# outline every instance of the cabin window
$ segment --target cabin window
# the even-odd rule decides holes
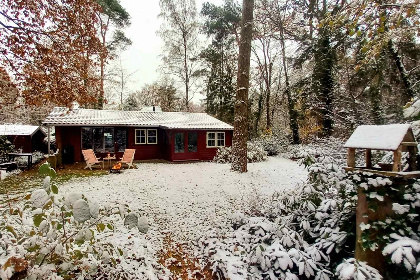
[[[82,149],[92,149],[96,152],[114,152],[115,148],[114,147],[114,127],[82,127],[81,131],[82,145]]]
[[[225,132],[207,132],[207,147],[224,147],[225,145]]]
[[[101,127],[94,127],[93,130],[93,143],[94,151],[99,152],[103,152],[104,150],[104,141],[103,128]]]
[[[124,152],[126,148],[127,137],[127,133],[126,129],[117,129],[116,132],[115,136],[118,147],[118,151],[120,152]]]
[[[188,135],[188,151],[191,152],[197,152],[197,133],[195,132],[189,132]]]
[[[148,129],[147,132],[147,143],[150,144],[157,144],[157,130],[155,129]]]
[[[84,150],[88,149],[92,149],[92,128],[90,127],[82,127],[81,133],[82,139],[82,149]]]
[[[135,132],[135,144],[146,144],[146,129],[136,129]]]
[[[103,139],[104,137],[104,151],[107,152],[114,152],[115,148],[114,143],[114,128],[112,127],[105,127],[104,130]]]
[[[135,144],[157,144],[157,129],[136,129],[135,132]]]
[[[175,133],[175,153],[184,153],[184,133]]]

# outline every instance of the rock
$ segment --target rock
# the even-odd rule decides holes
[[[138,220],[138,225],[137,225],[140,232],[146,234],[148,232],[149,224],[148,226],[148,221],[146,217],[140,217]]]
[[[137,215],[133,213],[131,213],[127,215],[124,220],[124,226],[125,226],[129,229],[130,229],[137,226],[139,220]]]
[[[38,208],[42,208],[49,198],[48,194],[47,193],[44,189],[39,189],[34,191],[33,191],[31,195],[31,201],[34,207]]]
[[[90,209],[88,204],[85,200],[81,199],[80,199],[73,203],[73,215],[76,221],[81,222],[83,222],[90,219],[91,215],[90,213]]]
[[[77,201],[83,198],[81,193],[69,193],[65,198],[64,204],[69,207],[73,205]]]

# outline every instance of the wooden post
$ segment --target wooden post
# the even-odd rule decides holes
[[[374,221],[382,221],[384,220],[393,213],[392,208],[392,202],[390,197],[384,195],[384,201],[378,201],[377,204],[378,207],[376,211],[370,210],[365,192],[365,191],[362,187],[358,187],[358,199],[356,209],[356,235],[355,258],[360,261],[364,261],[368,263],[368,265],[377,269],[383,276],[386,269],[386,260],[382,253],[382,248],[378,248],[373,251],[368,248],[363,248],[362,243],[362,234],[361,223],[368,224]],[[368,231],[372,240],[375,240],[382,233],[371,228],[364,231]],[[398,187],[398,183],[393,182],[393,186]],[[385,186],[381,188],[387,188],[390,186]],[[377,191],[376,187],[375,191]]]
[[[397,172],[401,171],[401,146],[396,150],[394,152],[394,157],[393,168],[392,170],[393,172]]]
[[[371,158],[372,156],[371,149],[366,149],[365,155],[366,167],[366,168],[371,169],[372,167],[372,162]]]
[[[50,155],[50,126],[47,126],[47,127],[48,136],[47,134],[48,139],[48,145],[47,143],[48,147],[48,155]]]
[[[348,148],[348,154],[347,163],[348,167],[355,167],[355,148]]]

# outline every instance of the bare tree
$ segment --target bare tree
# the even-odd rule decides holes
[[[166,75],[172,75],[176,77],[178,81],[182,82],[185,90],[185,105],[187,112],[189,109],[189,103],[194,96],[193,88],[195,80],[199,77],[198,72],[198,51],[197,47],[198,43],[198,28],[197,13],[195,0],[160,0],[161,13],[160,15],[164,20],[159,33],[164,42],[164,50],[162,70]]]
[[[235,106],[234,127],[233,144],[232,151],[233,159],[231,167],[232,170],[243,173],[247,171],[247,151],[248,129],[248,100],[250,64],[253,21],[254,0],[243,0],[240,41],[239,50],[238,66],[237,85],[237,90]]]

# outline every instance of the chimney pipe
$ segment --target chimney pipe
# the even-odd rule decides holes
[[[153,104],[153,112],[155,112],[155,106]]]

